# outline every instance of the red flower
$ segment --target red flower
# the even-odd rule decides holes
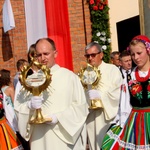
[[[93,6],[93,10],[98,10],[98,6]]]
[[[102,4],[100,7],[99,5],[99,10],[103,10],[104,8],[104,6]]]
[[[100,1],[101,0],[97,0],[96,3],[97,7],[99,5]]]
[[[108,0],[106,0],[102,3],[105,5],[109,4],[108,3]]]
[[[94,4],[94,0],[90,0],[90,3],[91,5]]]
[[[99,4],[99,2],[96,2],[97,7]]]
[[[138,84],[134,85],[131,91],[132,95],[136,95],[136,94],[141,92],[142,90],[142,86]]]

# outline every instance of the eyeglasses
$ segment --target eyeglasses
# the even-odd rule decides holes
[[[96,57],[97,54],[102,53],[100,52],[96,53],[87,54],[83,55],[87,58],[90,58],[91,55],[92,58]]]

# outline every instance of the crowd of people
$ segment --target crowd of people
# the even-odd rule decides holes
[[[86,88],[82,85],[81,78],[76,74],[74,72],[60,66],[55,61],[57,57],[58,53],[55,43],[51,38],[42,38],[30,47],[27,56],[27,60],[23,59],[18,60],[16,66],[18,71],[12,81],[10,71],[5,69],[0,69],[0,138],[0,149],[5,150],[15,149],[20,150],[60,150],[115,150],[119,149],[140,150],[146,150],[150,149],[150,128],[149,124],[150,108],[150,39],[143,35],[138,35],[133,38],[127,47],[127,49],[120,52],[119,51],[115,51],[110,54],[111,62],[107,63],[103,61],[104,54],[101,45],[93,41],[85,46],[85,56],[87,63],[97,69],[99,73],[99,79],[96,85],[93,86],[93,83],[87,84]],[[23,86],[19,79],[22,70],[24,65],[30,65],[33,60],[47,66],[50,70],[51,77],[50,84],[45,90],[38,94],[21,87]],[[32,64],[29,69],[26,78],[27,79],[33,75],[46,75],[36,65]],[[41,111],[43,122],[30,123],[32,118],[36,118],[39,111]],[[92,71],[92,78],[97,79],[97,75]],[[39,86],[38,82],[34,84],[35,88]],[[95,107],[90,107],[93,102]],[[133,63],[136,65],[133,67]]]

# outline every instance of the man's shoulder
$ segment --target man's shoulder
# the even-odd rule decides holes
[[[64,73],[68,74],[72,74],[74,72],[72,71],[67,68],[60,66],[57,64],[55,64],[51,69],[52,74],[55,73],[59,74],[58,73],[61,75],[61,73],[65,74]]]
[[[60,70],[65,72],[72,73],[72,71],[67,68],[64,67],[60,67]]]
[[[110,68],[117,70],[119,70],[119,68],[115,65],[110,63],[106,63],[104,61],[102,65],[104,66],[105,69],[105,67]]]
[[[59,71],[63,74],[68,75],[76,75],[73,71],[68,69],[69,68],[60,67]]]
[[[100,68],[101,73],[105,74],[106,76],[106,74],[109,75],[113,76],[115,74],[116,75],[120,75],[121,77],[121,73],[118,67],[112,64],[108,63],[103,63],[101,67]]]

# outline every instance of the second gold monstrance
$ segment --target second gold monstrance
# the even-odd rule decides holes
[[[100,70],[98,70],[98,68],[91,65],[87,63],[87,66],[85,68],[81,68],[80,73],[79,71],[78,75],[80,78],[82,84],[85,89],[88,89],[90,87],[92,89],[96,89],[98,85],[99,81],[101,77]],[[98,99],[92,99],[94,100],[90,100],[90,104],[89,109],[98,109],[102,107],[100,107],[101,105],[101,101]]]

